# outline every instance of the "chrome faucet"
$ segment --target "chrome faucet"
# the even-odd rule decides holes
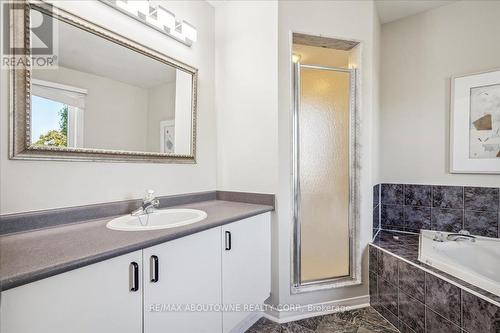
[[[447,240],[452,241],[464,240],[468,240],[472,242],[474,242],[476,241],[476,237],[471,235],[470,232],[469,232],[465,230],[461,230],[457,233],[452,233],[447,235]]]
[[[434,236],[433,241],[438,242],[444,242],[444,237],[443,233],[438,231],[439,232],[436,232]]]
[[[154,190],[148,190],[146,195],[143,200],[141,207],[135,210],[131,213],[132,216],[136,216],[148,214],[152,213],[157,209],[159,205],[159,201],[154,195]]]

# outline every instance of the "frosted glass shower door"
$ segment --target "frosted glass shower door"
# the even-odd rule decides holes
[[[298,221],[300,225],[300,282],[305,283],[349,276],[350,272],[349,202],[350,184],[349,179],[350,153],[350,115],[351,73],[347,71],[328,70],[317,68],[307,68],[303,64],[300,68],[298,122],[298,177],[300,192],[298,206]]]

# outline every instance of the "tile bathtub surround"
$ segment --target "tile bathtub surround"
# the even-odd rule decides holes
[[[405,293],[400,291],[398,295],[399,314],[399,319],[404,325],[418,333],[425,333],[425,307],[423,303],[409,296]]]
[[[499,208],[499,189],[497,188],[466,187],[464,189],[464,204],[466,210],[485,211],[493,211],[498,212]]]
[[[463,187],[457,186],[432,186],[432,207],[440,208],[453,209],[463,209],[463,195],[464,191]]]
[[[418,232],[422,229],[430,229],[431,225],[431,208],[429,207],[409,206],[405,206],[403,210],[404,210],[404,222],[405,220],[404,226],[405,230],[411,232]]]
[[[466,209],[464,219],[464,229],[469,231],[473,234],[476,234],[488,237],[497,237],[498,230],[498,223],[494,223],[498,218],[498,212],[480,211],[467,211]]]
[[[404,290],[414,298],[419,301],[423,303],[425,300],[425,272],[417,267],[403,261],[398,261],[398,269],[399,287]]]
[[[463,328],[468,332],[500,332],[500,308],[465,291],[462,294],[463,309],[464,309],[462,321]],[[496,320],[492,320],[493,317]]]
[[[381,204],[388,205],[402,205],[403,203],[403,189],[404,185],[400,184],[381,184]]]
[[[432,195],[431,187],[424,185],[405,185],[404,196],[404,204],[410,206],[418,206],[431,207]]]
[[[369,259],[369,289],[371,306],[389,321],[397,325],[401,332],[424,333],[446,333],[450,332],[463,333],[500,333],[500,307],[474,295],[426,271],[374,246],[370,244]],[[389,273],[388,270],[395,270]],[[389,278],[391,282],[385,279]]]
[[[424,271],[433,273],[449,281],[453,281],[455,285],[482,295],[483,298],[500,306],[500,297],[493,294],[437,269],[418,261],[419,235],[415,234],[381,230],[373,241],[374,249],[370,249],[369,255],[377,257],[377,262],[371,261],[369,265],[370,271],[374,271],[380,275],[378,266],[374,269],[374,265],[379,265],[378,252],[379,248],[389,252],[388,255],[393,255],[407,264],[409,268],[405,265],[399,264],[399,283],[404,283],[407,278],[404,276],[409,276],[420,281],[419,286],[424,286]],[[413,292],[415,298],[423,302],[425,298],[425,289],[420,289]],[[407,282],[402,288],[408,291],[412,288]]]
[[[401,184],[383,184],[374,186],[374,207],[379,207],[378,211],[374,211],[374,235],[378,217],[380,222],[380,228],[386,230],[394,230],[419,233],[420,229],[426,229],[455,232],[465,229],[476,235],[491,237],[500,237],[499,219],[500,193],[500,188],[456,186]],[[376,190],[380,190],[380,196],[375,195]]]
[[[429,308],[443,317],[457,325],[460,325],[461,319],[461,289],[454,285],[438,277],[431,274],[425,274],[425,303]]]
[[[381,228],[386,229],[405,230],[404,221],[404,215],[403,213],[404,209],[403,205],[381,205]]]

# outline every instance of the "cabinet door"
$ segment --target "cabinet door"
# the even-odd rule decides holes
[[[270,296],[270,270],[271,266],[270,235],[270,212],[232,223],[222,227],[223,247],[222,263],[223,301],[224,306],[231,307],[262,304]],[[223,312],[223,332],[229,332],[252,312],[232,311]]]
[[[77,269],[38,281],[1,292],[0,331],[4,333],[90,333],[140,333],[142,329],[142,287],[135,291],[131,291],[131,282],[135,282],[137,287],[141,286],[141,281],[130,281],[134,276],[133,262],[137,265],[137,277],[141,277],[142,261],[142,251],[137,251],[128,254]]]
[[[222,331],[222,316],[220,311],[209,311],[198,307],[221,306],[221,270],[220,227],[218,227],[175,240],[143,250],[145,267],[144,272],[144,333],[170,332],[181,333],[216,333]],[[185,311],[187,306],[196,306],[190,311]],[[157,275],[155,271],[155,265],[157,270]]]

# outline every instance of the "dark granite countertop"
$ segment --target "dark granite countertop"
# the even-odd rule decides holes
[[[469,289],[483,296],[484,298],[497,303],[500,303],[500,297],[451,275],[433,267],[418,261],[419,241],[419,234],[404,233],[392,231],[388,231],[380,230],[372,242],[373,245],[394,255],[398,256],[412,264],[420,267],[437,275],[445,278],[453,282],[463,288]]]
[[[106,228],[106,223],[114,217],[111,217],[34,231],[8,235],[0,237],[0,289],[5,290],[108,259],[127,253],[145,248],[188,235],[273,210],[273,206],[218,200],[213,200],[171,207],[172,208],[186,208],[201,209],[207,213],[207,219],[190,225],[167,229],[148,231],[117,231]]]

